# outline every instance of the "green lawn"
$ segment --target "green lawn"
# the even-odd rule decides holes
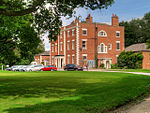
[[[99,72],[24,72],[0,72],[0,113],[6,113],[4,112],[15,113],[89,113],[97,113],[108,110],[126,103],[137,98],[138,96],[142,95],[147,92],[148,87],[147,87],[150,83],[150,77],[142,75],[136,75],[124,73]]]
[[[137,72],[150,73],[150,69],[112,69],[107,71],[119,71],[132,72]]]

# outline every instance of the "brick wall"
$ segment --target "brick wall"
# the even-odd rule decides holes
[[[52,48],[52,44],[54,44],[54,52],[51,51],[51,59],[56,57],[55,56],[57,55],[64,55],[65,60],[65,64],[68,64],[68,54],[70,57],[70,63],[72,63],[72,55],[76,56],[75,57],[75,65],[77,62],[77,39],[77,32],[79,32],[79,65],[83,65],[83,55],[87,54],[87,60],[95,60],[95,55],[97,54],[97,58],[99,59],[99,63],[100,63],[100,59],[111,59],[111,63],[113,64],[117,63],[117,57],[124,49],[124,27],[119,26],[119,19],[117,15],[113,15],[112,18],[112,25],[110,25],[99,23],[93,23],[92,18],[89,14],[87,18],[86,17],[86,22],[79,22],[78,18],[69,25],[61,28],[62,40],[61,37],[60,39],[61,35],[58,36],[58,40],[56,41],[52,41],[51,44],[51,50]],[[107,48],[107,53],[97,53],[98,50],[98,45],[102,44],[100,43],[104,43]],[[98,33],[103,30],[107,33],[107,36],[103,37],[104,36],[98,36]],[[87,40],[87,48],[85,49],[82,48],[82,42],[83,40]],[[116,42],[120,41],[120,50],[116,50]],[[87,30],[87,35],[83,35],[82,30],[85,29]],[[72,40],[74,40],[75,46],[74,50],[72,50]],[[118,37],[116,36],[116,32],[120,32],[120,36]],[[112,45],[112,49],[110,50],[108,49],[110,43]],[[68,40],[70,43],[70,50],[68,50]],[[61,52],[61,41],[63,43],[63,49]],[[57,42],[57,52],[55,52],[55,45]],[[72,36],[72,30],[74,30],[74,36]],[[70,36],[68,36],[68,32],[70,32]],[[78,29],[77,26],[77,22],[78,24]],[[58,49],[58,44],[59,46],[59,50]],[[55,59],[53,62],[54,62],[55,65]],[[64,43],[64,39],[65,37],[65,41]],[[58,54],[58,50],[59,52],[59,54]],[[78,30],[80,31],[77,31]],[[65,42],[65,45],[64,44]],[[64,51],[65,50],[65,53]],[[65,46],[65,48],[64,47]]]
[[[150,69],[150,52],[142,52],[142,53],[144,57],[142,67],[143,65],[143,69]]]

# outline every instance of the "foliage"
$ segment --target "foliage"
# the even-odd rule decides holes
[[[125,45],[126,47],[132,45],[132,44],[141,43],[146,43],[149,38],[150,40],[150,12],[148,13],[146,13],[143,18],[139,19],[134,19],[128,22],[120,22],[120,26],[124,26],[125,28]]]
[[[148,47],[147,47],[149,50],[150,46],[150,39],[148,39],[146,43]]]
[[[100,68],[104,69],[102,68],[104,68],[104,64],[102,62],[100,65]]]
[[[0,0],[0,13],[1,15],[12,16],[21,16],[29,14],[32,14],[34,18],[33,26],[37,29],[39,33],[42,33],[49,32],[49,39],[57,39],[57,37],[56,37],[59,32],[60,29],[59,29],[62,24],[62,22],[60,18],[62,16],[67,16],[71,17],[74,12],[75,15],[75,8],[81,7],[88,8],[93,9],[91,10],[106,8],[112,4],[113,4],[114,0],[89,0],[91,1],[83,0]]]
[[[95,57],[95,67],[98,68],[98,59],[96,54]]]
[[[147,87],[150,83],[150,76],[144,76],[135,75],[127,73],[97,72],[37,72],[24,72],[26,73],[20,72],[0,72],[0,112],[21,113],[70,113],[96,113],[109,112],[108,110],[127,103],[148,92]]]
[[[124,51],[119,55],[118,60],[118,67],[128,69],[138,69],[142,68],[142,63],[143,57],[142,53],[135,53],[131,51],[127,52]]]
[[[111,69],[120,69],[118,66],[118,64],[111,64]]]
[[[31,25],[31,23],[32,17],[28,15],[29,16],[15,17],[9,17],[0,15],[0,51],[0,62],[4,64],[9,65],[20,64],[20,62],[22,62],[21,65],[24,61],[22,60],[25,60],[30,63],[33,59],[33,56],[38,53],[42,51],[43,51],[42,45],[40,45],[41,41],[38,35],[38,34]],[[27,61],[28,60],[30,61]]]

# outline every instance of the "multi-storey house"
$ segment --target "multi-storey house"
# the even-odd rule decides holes
[[[102,64],[104,64],[105,68],[110,68],[112,63],[113,64],[117,63],[117,58],[120,53],[124,50],[124,27],[120,26],[119,25],[119,20],[118,16],[113,14],[112,17],[112,24],[110,25],[103,23],[97,23],[93,22],[93,18],[89,14],[85,21],[80,22],[78,18],[77,18],[69,25],[61,28],[61,31],[59,36],[58,37],[57,41],[52,41],[50,44],[50,63],[51,65],[55,65],[59,68],[63,68],[64,65],[69,64],[76,64],[82,66],[84,66],[88,64],[89,67],[93,67],[94,68],[97,63],[99,67]]]

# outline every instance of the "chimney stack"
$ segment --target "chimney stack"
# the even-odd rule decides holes
[[[119,19],[117,15],[115,14],[116,15],[112,14],[112,26],[119,26]]]
[[[93,19],[89,13],[86,19],[87,24],[88,23],[92,23],[93,21]]]

